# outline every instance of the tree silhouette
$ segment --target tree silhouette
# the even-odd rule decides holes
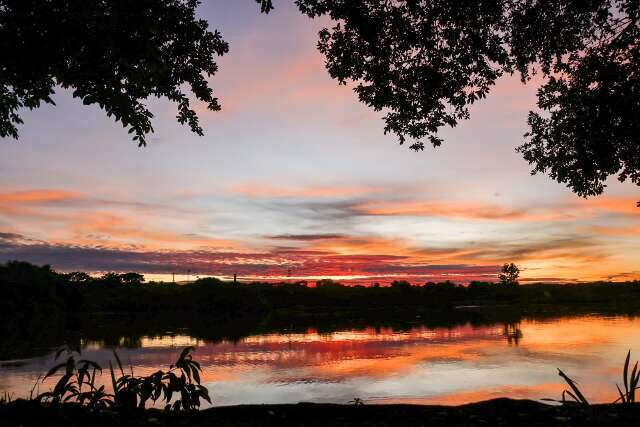
[[[353,83],[359,100],[377,111],[384,111],[385,132],[397,135],[401,144],[409,141],[412,149],[422,151],[427,143],[437,147],[444,142],[438,131],[470,117],[469,106],[487,96],[499,77],[517,73],[525,84],[538,72],[545,80],[538,92],[538,111],[529,112],[527,139],[518,149],[533,168],[532,173],[546,173],[584,197],[603,193],[610,175],[640,185],[640,2],[636,0],[382,0],[353,1],[339,0],[294,0],[301,12],[312,18],[328,15],[336,24],[320,31],[318,48],[325,56],[328,73],[341,84]],[[0,136],[18,137],[19,110],[53,102],[51,96],[56,85],[69,89],[86,104],[97,104],[130,131],[139,145],[145,145],[153,116],[143,102],[150,96],[166,98],[178,104],[177,120],[199,135],[203,132],[184,86],[188,85],[196,99],[205,102],[209,110],[221,109],[206,78],[218,72],[213,56],[226,54],[228,46],[218,31],[209,31],[207,22],[194,17],[199,0],[92,0],[0,0]],[[263,14],[273,10],[272,0],[255,0]]]
[[[502,285],[518,285],[518,278],[520,274],[520,269],[513,263],[505,263],[502,268],[501,272],[498,276],[499,279]]]
[[[617,174],[620,181],[628,180],[640,186],[640,7],[638,0],[405,0],[391,1],[297,0],[298,7],[310,17],[329,15],[337,24],[320,32],[319,50],[326,56],[326,65],[331,76],[344,84],[351,82],[360,100],[376,110],[385,112],[385,132],[396,134],[401,144],[410,139],[412,150],[423,150],[426,142],[438,147],[443,141],[437,132],[444,126],[456,126],[459,121],[469,118],[469,106],[486,97],[498,78],[506,74],[519,73],[523,82],[528,82],[534,74],[541,73],[546,80],[538,92],[538,111],[529,113],[527,140],[518,149],[533,167],[532,173],[547,173],[554,179],[569,186],[576,193],[584,197],[603,193],[607,177]]]
[[[55,104],[51,97],[56,86],[67,88],[86,105],[96,104],[133,134],[133,141],[146,145],[146,135],[153,131],[151,120],[153,116],[143,102],[151,96],[167,98],[178,105],[177,120],[199,135],[203,132],[184,86],[188,85],[196,99],[205,103],[209,110],[219,110],[220,106],[205,78],[218,72],[212,57],[228,52],[228,46],[218,31],[209,32],[207,22],[194,17],[198,0],[141,0],[131,1],[111,0],[93,1],[79,0],[0,0],[0,48],[3,53],[0,63],[0,136],[18,137],[17,125],[23,123],[18,111],[23,108],[37,108],[43,103]]]

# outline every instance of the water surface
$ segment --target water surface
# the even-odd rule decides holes
[[[525,318],[518,322],[477,325],[464,323],[442,328],[417,324],[402,328],[382,327],[337,328],[320,332],[312,327],[303,330],[256,333],[236,340],[223,339],[213,340],[197,338],[182,329],[133,337],[120,336],[115,346],[124,363],[138,374],[145,374],[167,366],[174,361],[183,346],[196,346],[195,358],[202,363],[204,384],[208,387],[216,405],[256,403],[293,403],[302,401],[345,403],[357,397],[368,403],[432,403],[455,404],[503,396],[534,399],[559,398],[564,386],[556,371],[560,368],[579,382],[587,398],[604,403],[616,398],[615,383],[621,381],[621,369],[627,350],[632,349],[632,356],[640,357],[640,318],[627,316],[583,315],[550,319]],[[0,361],[0,392],[9,392],[14,398],[27,396],[39,375],[53,365],[54,348],[38,348],[34,345],[32,357]],[[114,343],[80,337],[83,357],[108,365]],[[40,391],[48,389],[54,382],[38,386]]]

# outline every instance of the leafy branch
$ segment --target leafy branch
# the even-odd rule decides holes
[[[201,384],[200,374],[202,369],[199,363],[193,359],[192,352],[196,349],[190,346],[183,349],[177,361],[167,371],[159,370],[148,376],[136,376],[133,372],[126,374],[119,356],[115,351],[113,352],[117,365],[117,371],[110,360],[109,365],[112,393],[107,392],[104,385],[96,385],[97,374],[102,374],[102,368],[95,362],[83,359],[77,361],[75,354],[80,352],[66,349],[68,359],[52,367],[43,378],[43,382],[58,373],[62,373],[52,390],[40,394],[34,399],[40,402],[55,405],[74,403],[96,409],[115,407],[126,409],[144,409],[149,401],[155,403],[160,401],[165,403],[165,410],[186,411],[198,409],[201,403],[201,399],[211,403],[211,399],[207,388]],[[65,349],[61,349],[55,356],[57,361]],[[173,402],[174,395],[179,397]]]

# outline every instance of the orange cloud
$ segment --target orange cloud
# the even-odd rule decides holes
[[[615,197],[601,196],[596,198],[586,199],[581,199],[577,204],[581,209],[589,211],[602,211],[636,216],[640,219],[640,209],[637,205],[638,201],[637,198],[625,197]]]
[[[570,220],[575,219],[575,216],[568,212],[553,210],[546,210],[528,211],[517,209],[513,209],[491,204],[444,202],[436,201],[432,202],[414,201],[373,201],[358,205],[354,209],[363,215],[386,216],[420,216],[454,218],[460,219],[475,220],[513,221],[524,222],[536,222]]]
[[[75,192],[62,190],[32,190],[28,191],[24,191],[0,193],[0,214],[9,215],[12,219],[39,218],[40,220],[55,221],[62,219],[64,216],[49,209],[42,209],[43,205],[47,204],[58,203],[61,207],[66,202],[70,202],[79,198],[80,194]]]
[[[640,226],[627,226],[629,227],[621,226],[592,226],[588,230],[597,234],[608,236],[628,236],[640,236]]]
[[[237,249],[241,247],[238,243],[230,240],[211,238],[190,234],[182,234],[174,232],[156,229],[118,214],[105,212],[99,212],[92,215],[87,219],[71,224],[71,230],[74,236],[69,243],[85,245],[100,245],[108,247],[121,247],[124,243],[142,247],[146,249],[163,249],[167,248],[180,249],[192,249],[200,247],[214,247],[220,249]]]
[[[58,189],[45,189],[41,190],[19,191],[0,193],[0,215],[11,219],[12,230],[39,230],[34,237],[45,240],[52,244],[63,244],[114,248],[135,247],[155,250],[210,248],[239,250],[243,247],[236,242],[226,239],[211,238],[187,232],[182,233],[168,229],[159,229],[163,218],[158,218],[153,206],[135,202],[126,202],[94,199],[77,192]]]
[[[0,193],[0,204],[7,204],[36,203],[61,201],[73,199],[79,197],[79,193],[63,190],[48,190],[35,190],[23,191],[4,193]]]
[[[296,197],[303,198],[356,197],[383,191],[381,188],[369,186],[310,186],[306,187],[278,186],[255,183],[248,183],[230,187],[231,192],[240,194],[248,197],[261,198],[273,197],[278,198],[292,198]]]

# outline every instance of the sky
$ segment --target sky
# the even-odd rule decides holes
[[[612,180],[603,196],[583,200],[545,175],[531,175],[529,166],[514,149],[524,141],[527,112],[535,107],[536,84],[522,85],[516,75],[500,79],[487,100],[471,107],[471,119],[441,132],[446,144],[417,153],[399,145],[394,135],[384,135],[381,115],[360,104],[350,87],[340,86],[328,76],[316,47],[317,31],[331,22],[304,17],[287,1],[275,1],[276,10],[263,16],[254,1],[211,0],[202,4],[197,12],[230,43],[230,53],[217,60],[221,71],[209,80],[222,105],[222,112],[211,112],[196,104],[206,136],[200,138],[175,121],[176,106],[162,100],[149,100],[155,130],[146,148],[138,148],[127,132],[97,107],[86,106],[60,88],[54,98],[57,105],[24,112],[19,142],[8,138],[0,144],[0,262],[18,259],[51,266],[60,271],[139,271],[149,279],[166,277],[173,272],[181,279],[207,275],[249,279],[331,279],[367,284],[405,278],[415,282],[494,280],[502,263],[514,262],[522,268],[522,281],[640,280],[640,192],[637,187]]]

